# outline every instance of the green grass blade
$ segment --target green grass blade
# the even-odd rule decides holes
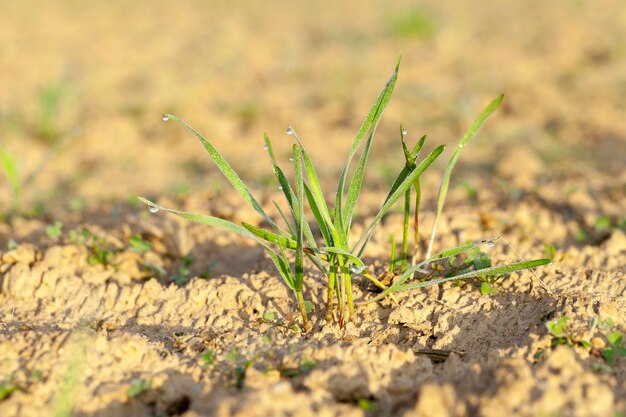
[[[326,244],[332,246],[333,244],[333,240],[319,208],[311,191],[305,182],[304,186],[305,194],[308,202],[315,219],[319,227],[323,238]]]
[[[295,282],[293,273],[289,265],[289,262],[284,253],[278,254],[272,250],[268,250],[267,252],[279,273],[286,284],[291,290],[295,291]]]
[[[7,151],[4,148],[0,147],[0,166],[4,172],[8,182],[11,188],[14,195],[18,195],[21,189],[21,184],[18,170],[16,162],[14,157]]]
[[[398,288],[396,292],[404,291],[439,284],[450,281],[461,280],[472,278],[477,278],[503,275],[522,270],[524,270],[546,265],[551,263],[551,259],[536,259],[538,260],[527,261],[492,267],[468,272],[460,275],[432,280],[424,282],[420,282],[403,285]]]
[[[294,220],[297,222],[297,213],[300,209],[299,207],[300,203],[297,198],[286,177],[278,165],[274,165],[274,171],[279,183],[291,209]],[[316,248],[316,243],[309,225],[305,218],[303,221],[303,232],[307,242],[307,245],[312,248]],[[296,233],[291,234],[295,236],[297,233],[297,226],[296,228]]]
[[[185,219],[195,222],[218,228],[239,234],[256,240],[254,235],[243,227],[229,221],[219,218],[211,216],[182,211],[166,208],[142,197],[138,196],[139,201],[153,208],[174,214]]]
[[[303,164],[309,183],[307,197],[308,199],[310,193],[309,203],[311,207],[315,206],[330,234],[335,238],[337,238],[337,233],[335,229],[319,181],[315,168],[305,148],[296,132],[293,130],[293,135],[298,143],[304,164]],[[318,221],[321,226],[322,223]]]
[[[383,217],[404,194],[415,182],[443,151],[446,145],[440,145],[427,156],[403,181],[389,198],[385,202],[380,210],[368,227],[355,246],[355,250],[361,242],[361,246],[356,255],[360,257],[373,232],[374,229]]]
[[[423,266],[435,261],[454,257],[466,252],[478,246],[477,244],[468,241],[462,245],[452,248],[446,250],[436,254],[427,259],[422,261],[417,264],[412,266],[405,271],[404,271],[402,275],[396,279],[394,283],[390,288],[397,288],[410,278],[412,278],[415,272],[425,272],[422,268]]]
[[[405,165],[398,175],[394,181],[390,190],[384,201],[385,202],[389,201],[388,200],[394,193],[403,182],[410,173],[412,171]]]
[[[472,124],[468,130],[463,136],[451,156],[447,164],[442,180],[439,191],[436,213],[429,242],[426,257],[430,255],[436,234],[436,231],[443,208],[448,189],[452,171],[465,146],[470,142],[480,128],[491,114],[498,108],[505,95],[500,95],[489,104]]]
[[[342,202],[346,177],[351,163],[363,139],[367,133],[371,131],[371,135],[373,136],[379,121],[390,99],[397,80],[401,57],[399,56],[394,72],[385,85],[372,105],[351,146],[346,163],[341,173],[336,195],[335,205],[336,211],[335,216],[337,221],[341,223],[345,223],[346,216],[346,212],[342,207]],[[342,226],[341,230],[346,230]]]
[[[244,222],[242,222],[242,226],[248,231],[258,237],[264,240],[282,247],[289,249],[296,249],[297,245],[296,241],[290,238],[288,238],[260,228]]]
[[[414,162],[421,151],[424,145],[427,138],[427,135],[423,135],[418,141],[414,147],[411,153],[413,162]]]
[[[400,136],[406,163],[407,165],[411,165],[411,164],[413,160],[411,153],[409,150],[404,138],[406,134],[406,132],[403,126],[401,124],[400,126]]]
[[[480,245],[475,243],[468,241],[463,244],[459,246],[444,250],[431,256],[425,260],[419,263],[422,265],[433,262],[439,260],[448,258],[453,257],[479,246]]]
[[[295,173],[296,199],[296,203],[294,214],[296,222],[297,244],[295,262],[295,288],[297,292],[301,292],[304,276],[304,261],[303,242],[304,236],[303,232],[304,226],[304,213],[303,209],[304,203],[304,193],[302,159],[299,145],[293,144],[293,154]]]
[[[333,253],[339,255],[340,255],[348,259],[356,265],[359,266],[364,266],[364,264],[361,259],[349,252],[345,250],[338,247],[324,247],[320,250],[330,253]]]
[[[268,155],[272,164],[272,166],[276,166],[277,165],[275,155],[273,151],[273,148],[269,137],[267,133],[264,133],[264,144],[265,142],[264,148],[268,153]]]
[[[345,230],[346,237],[349,233],[353,215],[354,209],[358,200],[361,191],[365,168],[371,147],[372,140],[374,135],[374,131],[372,131],[367,140],[363,151],[360,157],[354,174],[351,182],[348,188],[348,194],[347,194],[345,207],[343,211],[343,230]]]
[[[170,119],[174,120],[181,124],[191,131],[195,137],[199,140],[219,169],[233,186],[252,206],[268,223],[277,229],[280,230],[273,220],[268,216],[250,192],[245,184],[230,165],[210,142],[209,142],[199,133],[185,121],[173,115],[167,114],[165,116]]]
[[[277,201],[273,201],[273,203],[275,206],[281,217],[286,224],[290,233],[291,236],[295,236],[295,232],[292,227],[292,226],[281,208],[280,207],[276,202]]]

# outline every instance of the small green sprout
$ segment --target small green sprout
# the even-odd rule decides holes
[[[126,393],[129,398],[134,398],[138,396],[142,393],[148,391],[152,388],[152,383],[150,380],[140,379],[136,379],[132,381],[131,386],[127,389]]]
[[[624,345],[623,334],[619,331],[614,331],[607,334],[607,339],[610,345],[609,347],[603,349],[602,352],[603,357],[604,357],[609,365],[613,365],[615,361],[618,357],[626,357],[626,345]]]
[[[19,389],[18,385],[16,383],[12,382],[4,382],[0,383],[0,401],[1,401],[7,398],[14,392]]]
[[[57,239],[61,236],[63,223],[59,221],[54,221],[56,222],[52,225],[48,225],[45,227],[45,231],[48,237],[49,237],[56,240]]]
[[[134,234],[136,235],[131,236],[129,240],[130,247],[131,251],[140,253],[149,252],[152,248],[150,242],[144,240],[140,235]]]
[[[611,220],[609,216],[604,215],[596,219],[594,226],[594,227],[597,232],[608,231],[611,226]]]
[[[182,258],[182,262],[176,274],[171,277],[171,281],[175,283],[176,285],[181,286],[185,285],[189,281],[190,277],[190,272],[189,267],[195,262],[195,258],[191,256],[186,256]]]
[[[551,343],[553,347],[564,344],[570,346],[580,346],[587,350],[591,349],[592,345],[588,341],[577,338],[571,328],[569,322],[570,318],[566,315],[563,315],[557,320],[550,321],[546,323],[546,327],[549,333],[553,338]]]
[[[376,409],[376,404],[374,401],[367,399],[359,399],[357,402],[358,407],[365,411],[372,411]]]
[[[206,350],[200,355],[200,359],[202,363],[201,367],[204,369],[212,365],[215,361],[215,355],[213,351],[211,350]]]

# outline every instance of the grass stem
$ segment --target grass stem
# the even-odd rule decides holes
[[[302,291],[297,291],[296,293],[296,297],[303,321],[303,327],[304,331],[308,331],[311,330],[312,326],[308,319],[306,308],[303,296]]]

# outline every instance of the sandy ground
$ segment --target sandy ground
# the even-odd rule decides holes
[[[23,177],[34,169],[55,140],[72,137],[25,192],[21,215],[9,216],[10,195],[7,183],[0,181],[0,416],[76,415],[81,416],[340,416],[620,416],[626,414],[626,356],[609,365],[602,355],[611,332],[626,332],[626,165],[622,155],[626,145],[626,8],[619,0],[440,3],[320,2],[305,7],[287,2],[107,2],[0,2],[0,144],[18,158]],[[358,308],[356,321],[343,328],[323,320],[324,279],[310,269],[304,297],[314,303],[310,333],[292,329],[300,321],[291,296],[262,250],[245,239],[159,213],[154,215],[131,198],[143,194],[165,205],[258,224],[262,220],[230,190],[200,146],[181,126],[160,120],[164,111],[182,116],[210,138],[249,182],[265,208],[280,196],[263,149],[262,132],[273,137],[278,157],[286,163],[291,142],[284,127],[294,125],[319,166],[323,184],[332,190],[349,145],[369,105],[390,74],[399,50],[404,54],[396,91],[380,126],[358,211],[357,232],[382,202],[402,155],[397,133],[400,122],[407,127],[411,144],[426,132],[429,151],[442,142],[452,146],[487,102],[503,91],[506,100],[460,159],[435,248],[502,236],[488,252],[493,264],[544,257],[544,243],[556,247],[554,264],[497,280],[494,295],[481,295],[478,281],[432,287]],[[394,211],[376,232],[365,258],[382,275],[389,255],[388,235],[401,233],[401,215]],[[425,205],[422,243],[428,238],[437,187],[449,149],[423,180]],[[545,324],[566,315],[571,344],[555,346]],[[375,296],[365,279],[355,277],[355,298],[360,301]],[[58,237],[45,226],[63,222]]]

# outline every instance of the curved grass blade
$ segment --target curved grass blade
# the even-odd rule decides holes
[[[362,242],[361,246],[357,253],[357,256],[361,256],[364,249],[370,239],[375,227],[386,213],[390,210],[400,197],[402,197],[404,194],[443,151],[446,145],[441,145],[434,150],[405,178],[392,195],[387,198],[383,206],[368,227],[355,246],[353,252],[359,245]]]
[[[477,132],[487,119],[498,107],[504,98],[502,93],[489,104],[472,124],[468,130],[463,136],[455,149],[448,162],[440,186],[436,213],[428,246],[426,257],[430,255],[436,234],[436,231],[443,208],[448,189],[452,171],[465,146],[470,142]]]
[[[267,152],[269,157],[273,167],[277,165],[275,155],[273,151],[273,148],[269,137],[267,133],[264,132],[264,143],[265,143],[264,147]]]
[[[333,224],[328,207],[325,200],[319,181],[315,168],[309,156],[296,131],[292,129],[292,133],[299,146],[304,164],[304,171],[306,171],[310,186],[307,190],[311,191],[307,194],[311,207],[315,206],[317,211],[323,220],[330,234],[336,239],[338,238],[337,232]],[[309,197],[309,193],[312,198],[311,200]],[[321,227],[322,222],[319,223]]]
[[[345,232],[345,236],[349,235],[350,227],[352,221],[353,213],[361,191],[364,173],[372,142],[374,135],[374,130],[372,130],[367,140],[363,151],[360,157],[354,174],[348,189],[345,208],[343,214],[343,225]]]
[[[280,185],[280,187],[284,194],[290,207],[294,219],[297,223],[297,212],[300,211],[300,203],[295,195],[293,190],[283,172],[278,165],[274,165],[274,171]],[[315,249],[317,245],[314,238],[309,224],[303,218],[303,232],[309,247]],[[297,234],[297,227],[296,232],[294,235]]]
[[[243,227],[229,221],[219,218],[207,215],[199,214],[171,209],[159,205],[138,195],[138,200],[143,203],[158,210],[160,210],[171,213],[191,221],[222,229],[255,239],[256,240],[254,235]]]
[[[453,257],[468,251],[480,245],[468,241],[462,245],[442,251],[419,263],[412,266],[405,271],[395,280],[394,284],[373,299],[367,302],[368,303],[374,302],[379,300],[398,291],[399,287],[417,272],[427,274],[428,272],[421,267],[435,261]]]
[[[329,231],[320,210],[310,189],[305,182],[304,186],[305,194],[308,202],[312,212],[319,227],[323,238],[327,245],[333,245],[333,240],[332,236]]]
[[[549,264],[552,262],[551,259],[536,259],[538,260],[527,261],[492,267],[468,272],[460,275],[432,280],[424,282],[413,283],[400,286],[395,292],[405,291],[428,286],[435,285],[449,281],[462,280],[470,278],[476,278],[503,275],[522,270],[529,269]]]
[[[299,146],[294,143],[293,148],[294,169],[295,167],[296,206],[294,212],[296,222],[297,244],[295,262],[295,275],[294,284],[297,300],[303,321],[304,330],[307,331],[312,327],[308,320],[305,302],[302,293],[302,289],[304,278],[304,255],[303,246],[304,234],[303,232],[305,223],[308,227],[304,217],[304,184],[301,151]]]
[[[335,221],[345,225],[340,230],[346,230],[346,220],[349,218],[347,209],[342,209],[342,202],[346,177],[351,163],[364,137],[371,129],[371,136],[369,140],[373,137],[379,121],[390,99],[397,80],[401,57],[399,55],[396,66],[392,75],[385,85],[372,105],[351,146],[346,163],[341,173],[336,194],[335,209]],[[368,159],[366,154],[365,159]]]
[[[296,249],[298,243],[294,240],[257,227],[247,223],[242,222],[242,226],[248,231],[258,237],[266,241],[279,246],[283,248],[292,249]]]
[[[279,214],[287,226],[290,233],[290,235],[295,236],[295,232],[292,227],[292,226],[283,211],[280,207],[276,202],[277,201],[273,201],[273,203],[279,213]]]
[[[267,252],[279,273],[288,287],[295,292],[295,284],[293,272],[290,267],[289,262],[286,256],[282,251],[280,255],[272,250],[268,250]]]
[[[349,252],[337,247],[324,247],[320,250],[327,252],[337,254],[342,256],[348,259],[354,263],[356,265],[360,267],[364,266],[364,264],[361,259]]]
[[[265,212],[250,192],[245,184],[234,170],[213,145],[185,121],[171,114],[166,114],[165,117],[176,121],[186,127],[201,143],[219,169],[233,186],[252,206],[268,223],[278,230],[282,230],[276,224]]]

